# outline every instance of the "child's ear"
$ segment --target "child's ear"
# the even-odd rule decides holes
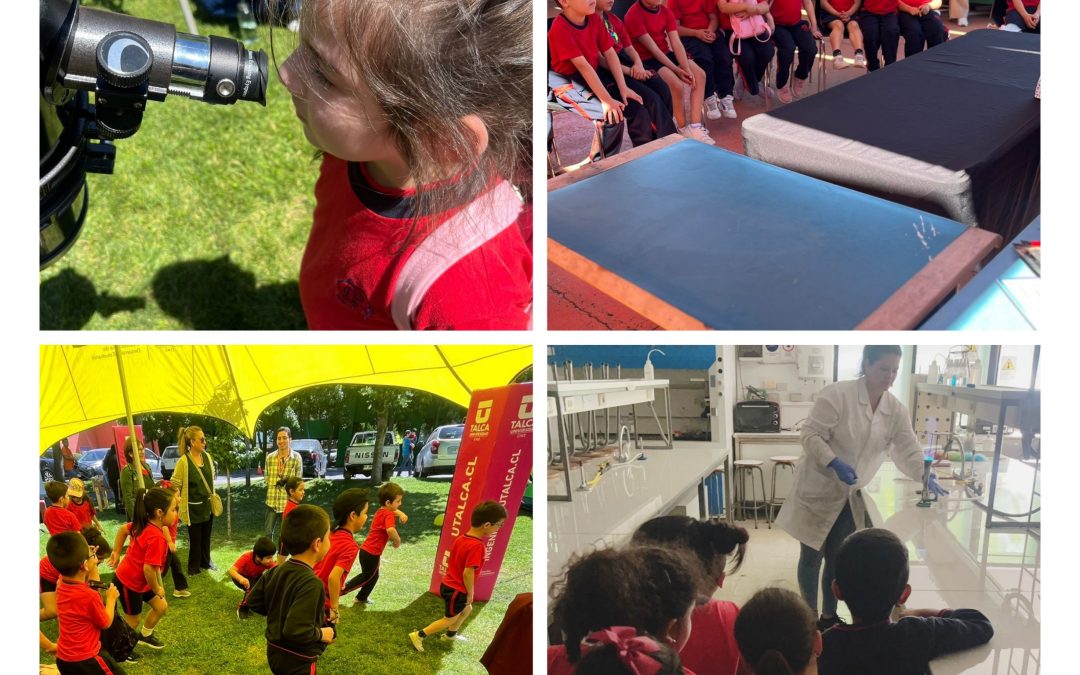
[[[485,124],[481,118],[476,115],[467,115],[461,119],[462,124],[471,132],[474,140],[474,145],[475,155],[478,157],[486,151],[489,141],[489,135]]]
[[[831,585],[831,589],[835,598],[842,601],[844,600],[840,586],[834,578]]]
[[[911,587],[910,584],[906,584],[904,589],[901,594],[897,603],[898,604],[904,604],[910,595],[911,591]]]

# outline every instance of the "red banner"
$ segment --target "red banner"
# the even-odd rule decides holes
[[[429,591],[437,594],[448,562],[450,549],[454,541],[469,530],[472,509],[481,502],[491,500],[498,501],[507,509],[508,517],[498,533],[486,540],[485,562],[474,588],[474,599],[481,602],[490,599],[527,485],[532,465],[532,440],[533,420],[531,384],[519,384],[477,391],[473,393],[458,454],[455,472],[449,496]]]

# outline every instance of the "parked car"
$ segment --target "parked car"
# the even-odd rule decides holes
[[[152,479],[157,480],[163,478],[160,467],[160,456],[152,449],[148,447],[145,450],[145,456],[147,463],[150,467]]]
[[[348,479],[357,474],[371,475],[373,464],[374,449],[377,436],[377,431],[362,431],[355,433],[346,451],[344,467],[344,478]],[[393,469],[400,457],[400,445],[392,431],[386,431],[382,453],[382,476],[389,478]]]
[[[80,468],[84,468],[92,479],[93,475],[104,476],[103,460],[110,448],[97,448],[86,451],[82,456],[79,462]]]
[[[160,461],[160,472],[163,478],[167,480],[171,479],[171,475],[175,469],[177,461],[179,460],[178,445],[169,445],[163,450]]]
[[[54,448],[49,447],[39,458],[39,473],[42,481],[47,482],[53,480],[65,480],[72,477],[78,477],[84,480],[89,480],[90,474],[85,468],[81,466],[80,460],[82,456],[79,452],[74,452],[75,462],[75,469],[73,474],[66,477],[62,476],[58,477],[54,475],[54,461],[53,457]],[[64,461],[61,458],[61,467]]]
[[[314,478],[325,477],[326,468],[325,455],[320,442],[314,439],[294,439],[291,443],[291,449],[301,455],[302,471],[301,476],[305,478],[310,477]]]
[[[427,441],[415,457],[413,467],[413,475],[422,480],[434,474],[452,475],[455,470],[459,447],[463,436],[464,424],[438,426],[428,437]]]

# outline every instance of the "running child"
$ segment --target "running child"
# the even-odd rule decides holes
[[[81,532],[82,526],[77,516],[67,508],[70,502],[67,484],[59,481],[49,481],[43,486],[51,505],[46,508],[44,516],[44,522],[50,534],[54,535],[64,531]]]
[[[326,625],[324,618],[325,593],[323,585],[313,572],[313,567],[323,559],[330,547],[330,521],[324,509],[311,505],[299,505],[282,524],[282,538],[290,558],[283,564],[264,574],[245,597],[238,608],[237,615],[244,619],[250,610],[266,617],[267,662],[274,675],[314,675],[318,658],[336,636],[335,627]]]
[[[706,581],[704,571],[695,556],[681,547],[662,548],[642,545],[616,549],[601,549],[572,560],[563,576],[553,588],[552,615],[563,644],[548,647],[548,672],[552,675],[569,675],[590,661],[594,650],[606,651],[609,641],[603,638],[604,633],[627,627],[678,652],[685,646],[691,631],[691,615]]]
[[[857,18],[866,48],[868,71],[875,71],[880,68],[879,51],[886,66],[895,62],[898,50],[900,34],[898,12],[898,0],[863,0],[862,7]]]
[[[910,57],[926,49],[932,48],[945,42],[948,37],[948,31],[938,11],[942,5],[942,0],[899,0],[898,5],[898,14],[900,30],[905,42],[905,58]]]
[[[282,515],[283,520],[291,511],[303,501],[305,490],[305,485],[303,479],[299,476],[290,476],[285,481],[284,488],[286,493],[287,499]],[[283,543],[279,543],[277,554],[277,564],[283,563],[287,556]]]
[[[396,521],[400,520],[403,525],[408,519],[407,515],[400,510],[404,492],[398,484],[386,483],[379,490],[377,494],[380,506],[373,518],[369,533],[360,548],[359,555],[362,572],[344,584],[342,594],[347,594],[359,588],[358,603],[373,604],[369,597],[379,578],[381,555],[388,541],[396,548],[400,548],[401,540],[396,528]]]
[[[95,508],[86,495],[84,482],[78,478],[71,478],[68,484],[68,504],[67,509],[76,515],[80,523],[80,530],[88,526],[103,529],[96,515]]]
[[[714,119],[725,117],[733,119],[737,117],[733,103],[733,93],[734,81],[731,56],[727,37],[720,27],[716,0],[668,0],[667,5],[677,21],[677,30],[681,41],[688,55],[705,73],[705,97],[704,102],[707,118]]]
[[[863,47],[863,38],[858,22],[855,18],[863,0],[819,0],[818,25],[829,31],[829,37],[833,58],[833,69],[840,70],[850,66],[843,57],[840,46],[846,30],[854,51],[854,63],[856,67],[865,68],[867,63]]]
[[[638,125],[637,118],[631,119],[629,131],[631,141],[635,146],[678,132],[673,119],[671,90],[657,73],[644,67],[641,56],[634,47],[622,19],[611,11],[615,0],[597,0],[597,14],[606,30],[611,36],[624,80],[628,88],[642,98],[643,106],[641,132],[636,131]],[[630,119],[632,111],[628,108],[625,112]]]
[[[440,586],[440,592],[445,604],[444,616],[436,620],[421,630],[410,632],[407,637],[417,651],[423,652],[423,638],[446,630],[440,639],[449,641],[465,639],[457,633],[471,612],[474,595],[474,586],[484,563],[485,549],[484,539],[496,533],[507,518],[507,510],[497,501],[485,501],[476,505],[470,517],[471,528],[453,543],[450,550],[447,571]]]
[[[812,0],[772,0],[770,11],[773,17],[775,25],[773,40],[776,47],[777,59],[776,79],[777,97],[782,103],[789,103],[795,98],[801,97],[817,55],[816,40],[822,37],[818,28],[817,19]],[[789,78],[792,65],[795,61],[796,50],[798,50],[798,63],[795,69],[793,81],[789,84]],[[807,16],[807,20],[802,20],[803,9]]]
[[[705,72],[696,64],[690,60],[678,34],[676,19],[672,11],[659,0],[637,0],[624,17],[626,28],[635,48],[645,59],[644,68],[658,72],[670,89],[674,116],[679,132],[686,137],[711,145],[716,144],[702,123],[702,111],[705,94]],[[684,106],[684,85],[691,87],[688,113]]]
[[[717,520],[700,521],[686,516],[663,516],[644,522],[632,536],[632,544],[680,548],[695,556],[706,573],[700,595],[708,600],[700,603],[694,609],[692,619],[693,630],[687,643],[679,653],[683,665],[697,675],[735,675],[740,672],[739,650],[735,640],[734,625],[740,609],[734,602],[710,598],[721,587],[726,577],[738,571],[743,561],[749,535],[745,529]]]
[[[532,99],[531,4],[513,0],[463,4],[457,0],[432,0],[423,3],[307,0],[300,13],[299,46],[280,67],[280,76],[291,96],[306,137],[322,154],[313,223],[299,271],[299,292],[309,329],[527,329],[531,322],[531,208],[522,200],[531,196]]]
[[[759,591],[744,605],[735,622],[735,636],[742,655],[754,675],[818,675],[817,662],[822,652],[822,634],[817,628],[816,616],[801,595],[790,590],[777,588],[767,588]]]
[[[363,488],[351,488],[340,493],[333,504],[335,528],[330,535],[330,546],[329,550],[314,569],[316,575],[323,583],[325,594],[325,607],[329,622],[336,624],[340,616],[339,601],[344,589],[346,578],[358,555],[359,547],[355,540],[355,534],[362,529],[368,518],[369,499],[367,490]]]
[[[241,554],[229,569],[228,573],[234,584],[243,591],[248,592],[267,570],[275,567],[274,555],[276,547],[271,539],[265,536],[260,536],[253,545],[252,549]],[[282,538],[282,550],[284,550],[284,539]]]
[[[601,103],[604,116],[601,142],[604,155],[609,156],[617,153],[621,147],[624,114],[631,119],[632,130],[631,139],[642,137],[645,132],[641,116],[645,112],[640,97],[628,88],[615,52],[613,40],[596,15],[596,0],[558,0],[563,11],[554,19],[548,33],[548,43],[552,71],[570,79],[594,94]],[[601,57],[606,65],[606,69],[600,69]],[[634,103],[633,111],[626,110]]]
[[[168,607],[161,575],[168,564],[169,544],[165,531],[178,517],[178,497],[163,488],[153,488],[149,490],[137,490],[130,529],[132,542],[116,570],[111,583],[120,590],[120,602],[128,625],[139,632],[139,642],[153,649],[163,649],[164,643],[153,634],[158,623],[165,614]],[[151,607],[140,630],[139,625],[144,601]]]
[[[57,643],[57,667],[62,675],[92,673],[123,675],[125,671],[101,648],[100,632],[112,624],[119,592],[117,587],[109,585],[103,605],[100,594],[88,585],[88,580],[99,581],[97,569],[98,556],[80,533],[65,531],[52,536],[46,546],[47,558],[61,576],[56,591],[59,632]]]
[[[731,37],[730,47],[733,58],[738,65],[740,73],[740,79],[737,85],[750,95],[773,95],[768,91],[761,91],[761,83],[776,50],[770,38],[775,32],[775,26],[769,10],[768,0],[718,0],[721,27],[730,34],[732,30],[732,15],[739,18],[759,16],[764,19],[766,26],[755,37],[743,38]]]
[[[943,655],[971,648],[988,642],[993,635],[993,629],[987,617],[975,609],[902,609],[898,621],[892,622],[891,615],[896,606],[905,603],[910,594],[908,552],[904,543],[890,530],[871,528],[856,532],[845,539],[838,552],[832,589],[835,596],[846,603],[852,615],[853,625],[836,625],[823,635],[824,650],[818,664],[821,675],[853,675],[872,672],[878,675],[895,675],[930,672],[929,662]]]

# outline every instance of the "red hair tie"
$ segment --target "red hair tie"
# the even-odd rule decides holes
[[[593,632],[586,638],[591,642],[616,645],[620,661],[628,667],[636,675],[654,675],[660,671],[660,663],[652,655],[660,650],[658,643],[650,637],[639,635],[635,628],[626,626],[617,626]]]

